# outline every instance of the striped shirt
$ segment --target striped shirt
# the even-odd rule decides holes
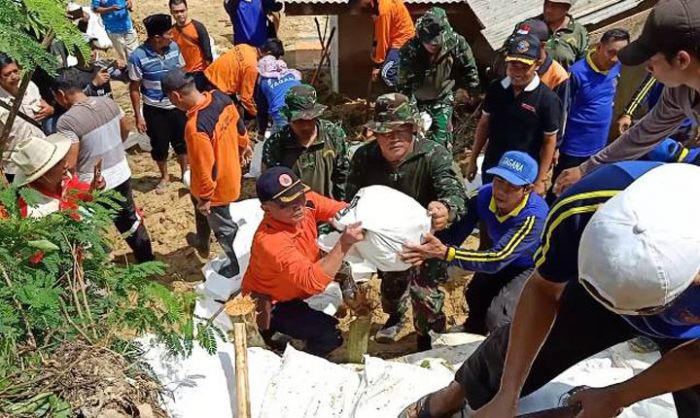
[[[81,182],[91,183],[93,179],[94,167],[97,161],[102,160],[102,174],[106,183],[106,189],[112,189],[128,180],[132,176],[127,162],[120,132],[120,121],[124,114],[117,104],[111,99],[107,97],[89,97],[88,99],[75,104],[64,114],[59,119],[57,125],[58,131],[80,145],[77,164],[77,173]]]
[[[499,216],[493,195],[492,184],[487,184],[480,189],[477,195],[469,200],[466,215],[448,229],[437,235],[448,246],[447,261],[466,270],[487,273],[496,273],[509,266],[528,268],[534,266],[532,257],[540,242],[540,236],[548,210],[547,204],[540,196],[534,193],[528,194],[515,209],[507,214]],[[484,221],[489,238],[494,242],[493,247],[482,251],[459,248],[462,243],[473,230],[479,221]]]
[[[144,104],[160,108],[171,109],[175,107],[164,93],[162,89],[161,82],[165,76],[170,70],[184,67],[185,62],[176,43],[172,41],[169,46],[160,54],[154,51],[145,43],[141,45],[129,56],[128,65],[129,78],[133,81],[141,81],[141,91]]]

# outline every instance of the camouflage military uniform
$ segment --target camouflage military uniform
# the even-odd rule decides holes
[[[316,92],[311,86],[303,85],[291,88],[285,99],[285,106],[281,112],[291,121],[299,119],[316,119],[317,137],[314,143],[307,147],[300,144],[290,126],[286,126],[266,140],[263,149],[263,165],[267,168],[275,166],[285,166],[294,170],[301,180],[313,190],[318,193],[337,200],[345,200],[345,184],[349,167],[348,153],[345,132],[340,126],[332,122],[317,118],[322,114],[326,107],[316,103]]]
[[[434,141],[449,148],[452,142],[452,127],[451,122],[454,104],[454,89],[459,88],[468,89],[473,95],[479,87],[479,81],[477,67],[470,47],[464,38],[453,30],[448,21],[445,10],[434,6],[416,22],[417,35],[399,50],[400,57],[398,87],[399,92],[416,98],[419,110],[427,112],[433,121],[428,137]],[[431,43],[442,46],[437,57],[433,62],[422,43]]]
[[[425,207],[432,201],[440,201],[448,207],[451,221],[464,211],[466,197],[464,189],[453,169],[452,155],[443,147],[434,142],[415,136],[414,147],[395,168],[384,159],[376,141],[364,145],[355,152],[352,160],[346,188],[346,200],[350,201],[360,188],[372,185],[384,185],[400,191],[412,197]],[[401,301],[407,289],[413,305],[414,323],[417,334],[426,336],[429,330],[443,331],[445,326],[445,317],[442,311],[444,300],[444,295],[437,286],[446,280],[446,264],[441,261],[433,260],[418,268],[413,268],[405,272],[384,273],[381,288],[383,306],[388,313],[405,313],[406,306]],[[403,95],[393,93],[379,97],[375,106],[374,120],[367,125],[368,129],[381,133],[390,131],[394,126],[409,122],[418,125],[419,119],[416,106]]]
[[[588,50],[589,44],[588,33],[584,26],[577,22],[571,15],[567,15],[569,22],[566,26],[557,30],[546,43],[546,49],[549,56],[561,64],[566,70],[576,61],[585,57]],[[544,16],[540,15],[535,19],[544,20]]]

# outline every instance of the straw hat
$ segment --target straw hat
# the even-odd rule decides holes
[[[65,157],[72,143],[70,139],[61,134],[53,134],[44,139],[36,137],[30,137],[25,140],[18,143],[15,148],[10,158],[13,163],[17,166],[18,171],[14,179],[13,184],[20,186],[28,184],[36,180],[42,176]]]

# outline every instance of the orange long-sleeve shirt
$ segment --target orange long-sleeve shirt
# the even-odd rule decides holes
[[[208,80],[218,89],[229,95],[238,94],[244,109],[254,117],[257,113],[256,106],[254,100],[254,92],[258,74],[257,65],[257,50],[252,46],[245,44],[239,44],[219,57],[212,63],[207,68],[204,73]]]
[[[376,44],[372,60],[377,64],[382,64],[385,60],[387,52],[393,48],[399,49],[407,42],[415,36],[415,30],[414,23],[405,5],[402,0],[377,0],[379,3],[378,14],[375,18],[374,27]]]
[[[201,199],[210,200],[212,206],[221,206],[226,205],[238,199],[240,195],[241,183],[240,149],[248,146],[249,140],[245,127],[232,100],[222,92],[215,90],[203,93],[206,99],[188,111],[185,132],[191,175],[191,184],[190,188],[193,195]]]
[[[242,288],[244,295],[253,292],[269,296],[273,302],[281,302],[299,299],[305,299],[315,294],[322,293],[333,278],[324,272],[320,264],[320,252],[317,242],[317,223],[330,220],[338,211],[345,207],[347,203],[335,201],[313,192],[306,192],[307,205],[304,219],[298,225],[290,225],[277,221],[266,214],[254,236],[249,265],[242,282]]]

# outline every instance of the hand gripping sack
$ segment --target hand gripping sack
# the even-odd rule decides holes
[[[344,259],[349,263],[354,277],[378,271],[404,271],[412,267],[400,259],[399,254],[404,243],[412,242],[416,243],[421,242],[422,236],[430,231],[431,221],[426,209],[411,197],[397,190],[385,186],[378,185],[366,187],[360,190],[348,207],[337,214],[333,221],[334,226],[341,231],[348,225],[359,222],[366,231],[365,239],[355,244]]]

